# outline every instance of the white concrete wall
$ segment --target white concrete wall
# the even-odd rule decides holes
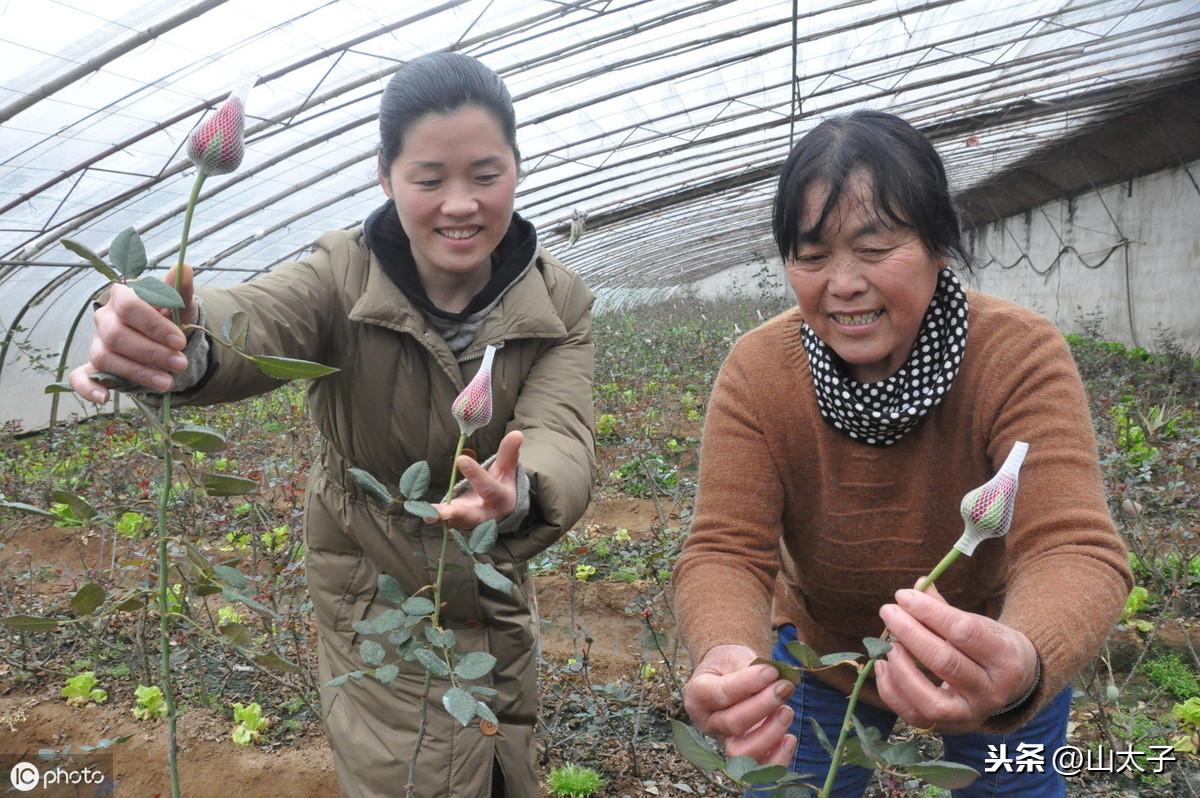
[[[980,290],[1011,299],[1046,315],[1067,332],[1077,331],[1081,314],[1101,313],[1107,338],[1152,349],[1161,327],[1186,348],[1200,351],[1200,184],[1200,160],[1183,167],[1167,170],[1066,200],[1051,202],[1031,211],[970,231],[967,241],[982,268],[973,282]]]

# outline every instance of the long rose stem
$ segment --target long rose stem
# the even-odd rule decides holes
[[[168,512],[173,481],[173,457],[170,438],[171,406],[171,394],[168,390],[162,397],[162,420],[164,476],[158,511],[158,580],[161,671],[162,688],[167,714],[168,735],[167,756],[172,798],[182,798],[178,765],[177,718],[170,668],[170,617],[167,611],[169,573],[168,544]],[[185,214],[174,286],[177,292],[181,291],[183,267],[192,219],[206,172],[198,169]],[[180,310],[174,309],[171,316],[176,325],[180,325]]]
[[[427,669],[423,687],[419,728],[413,751],[410,758],[408,783],[406,787],[406,796],[411,798],[415,785],[415,775],[417,759],[426,732],[428,696],[431,688],[432,674]],[[446,556],[450,534],[450,525],[446,522],[442,522],[443,532],[437,573],[434,588],[434,610],[430,623],[434,629],[439,627],[441,612],[441,598]],[[460,434],[453,460],[449,483],[442,503],[449,503],[453,497],[453,493],[458,474],[457,459],[462,453],[467,438],[466,434]]]
[[[823,786],[819,794],[819,798],[829,798],[840,766],[846,739],[853,725],[852,718],[862,689],[868,677],[873,671],[878,658],[872,656],[860,670],[852,689],[837,741],[832,753],[830,768]],[[956,548],[952,548],[928,575],[919,580],[915,589],[921,592],[926,591],[957,558],[962,553]],[[881,636],[882,641],[890,639],[890,635],[886,629]]]

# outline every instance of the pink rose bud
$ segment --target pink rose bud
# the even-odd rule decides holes
[[[491,373],[496,347],[489,344],[485,350],[482,363],[477,373],[471,381],[452,403],[451,410],[459,425],[461,433],[468,436],[491,421],[493,411],[491,385]]]
[[[966,528],[955,547],[970,557],[981,541],[989,538],[1000,537],[1006,534],[1011,524],[1018,486],[1018,474],[1028,449],[1028,443],[1018,441],[1014,445],[999,472],[987,483],[971,491],[963,498],[960,509]]]
[[[202,122],[191,134],[188,145],[188,157],[204,174],[213,175],[231,173],[241,164],[244,154],[244,119],[245,98],[257,78],[247,81],[232,93],[228,99],[218,107],[217,111]]]

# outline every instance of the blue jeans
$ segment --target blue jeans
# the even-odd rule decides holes
[[[958,735],[944,735],[944,759],[974,768],[981,776],[968,787],[953,791],[953,798],[1063,798],[1066,794],[1065,779],[1051,768],[1052,753],[1066,744],[1066,732],[1072,692],[1069,686],[1052,700],[1041,712],[1022,728],[1005,735],[975,732]],[[831,742],[836,741],[846,708],[847,696],[806,673],[789,702],[795,713],[790,732],[796,735],[798,744],[790,769],[794,772],[807,775],[804,782],[821,787],[828,772],[831,759],[813,732],[810,718],[815,719]],[[988,759],[1005,744],[1009,757],[1014,757],[1020,743],[1041,744],[1045,772],[1009,772],[1002,768],[993,773],[984,773]],[[831,798],[861,798],[870,780],[873,771],[844,763],[839,769]],[[863,725],[876,728],[886,740],[896,720],[896,714],[859,702],[854,713]],[[794,625],[780,627],[772,657],[777,660],[799,665],[784,646],[797,639]]]

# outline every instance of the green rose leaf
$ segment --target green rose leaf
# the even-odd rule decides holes
[[[409,466],[402,475],[399,484],[400,491],[405,498],[417,500],[422,499],[428,491],[430,479],[430,469],[427,461],[418,461]]]
[[[103,603],[106,596],[105,590],[98,584],[91,582],[80,588],[70,601],[70,607],[76,615],[83,616],[91,615]]]
[[[789,681],[793,684],[798,684],[805,669],[796,667],[788,663],[766,658],[758,657],[751,663],[752,665],[765,664],[775,668],[780,678]]]
[[[814,668],[821,667],[821,657],[816,651],[806,644],[801,641],[794,641],[787,644],[786,647],[789,653],[806,668]]]
[[[275,653],[271,652],[266,652],[253,657],[253,661],[262,666],[268,669],[280,672],[289,673],[297,673],[302,670],[298,665],[287,660]]]
[[[741,778],[744,784],[753,785],[769,785],[777,782],[789,773],[788,769],[780,765],[771,765],[769,766],[757,767],[743,774]]]
[[[374,673],[375,678],[382,684],[390,684],[397,676],[399,672],[399,667],[393,664],[379,667]]]
[[[109,257],[113,264],[127,280],[138,277],[147,265],[147,258],[144,243],[135,229],[130,227],[119,233],[110,244]]]
[[[106,388],[114,390],[129,391],[137,388],[136,384],[122,377],[105,372],[96,372],[89,375],[89,379],[98,383]]]
[[[414,654],[415,658],[431,673],[436,676],[444,677],[450,675],[450,670],[443,659],[430,649],[424,648],[417,648]]]
[[[810,717],[809,720],[812,726],[820,744],[824,750],[832,756],[833,752],[833,745],[828,738],[824,731],[814,718]]]
[[[208,473],[204,473],[201,481],[207,496],[234,496],[243,495],[255,491],[258,487],[258,483],[251,479],[229,475]]]
[[[239,646],[249,646],[253,641],[251,632],[243,625],[239,623],[226,623],[218,627],[218,631],[222,636],[233,644]]]
[[[0,618],[0,624],[15,631],[22,632],[45,632],[58,630],[60,624],[56,619],[24,615],[17,615]]]
[[[69,506],[75,518],[86,524],[96,516],[96,511],[82,496],[61,490],[54,490],[51,495],[54,501]]]
[[[867,637],[862,639],[868,655],[871,659],[877,659],[888,653],[891,649],[891,644],[879,638],[873,637]]]
[[[488,563],[476,563],[474,567],[474,571],[477,578],[486,585],[493,589],[506,594],[511,594],[513,583],[492,565]]]
[[[319,378],[339,371],[339,369],[310,361],[278,356],[256,355],[244,355],[250,360],[264,373],[273,378],[284,380]]]
[[[851,721],[861,748],[864,754],[877,764],[884,758],[878,747],[883,741],[880,732],[873,727],[865,727],[856,716],[851,716]]]
[[[740,782],[746,774],[759,769],[759,765],[753,758],[746,756],[735,756],[726,760],[724,770],[729,777]]]
[[[463,689],[456,687],[451,687],[444,693],[442,702],[448,713],[456,719],[465,728],[475,716],[476,699]]]
[[[176,309],[183,309],[185,305],[181,296],[174,288],[157,278],[148,276],[126,284],[143,300],[154,307]]]
[[[899,744],[888,746],[882,750],[882,759],[888,764],[895,766],[905,766],[919,763],[921,759],[921,754],[916,740],[909,740]]]
[[[175,442],[187,448],[207,453],[219,452],[227,447],[227,441],[223,434],[217,430],[207,427],[196,425],[181,425],[172,432],[170,437]]]
[[[447,649],[452,649],[455,643],[456,637],[452,630],[444,629],[438,629],[430,625],[425,627],[425,636],[430,645],[440,648]]]
[[[344,674],[333,678],[326,682],[324,686],[334,688],[343,686],[349,679],[349,674]]]
[[[451,529],[450,532],[453,539],[457,546],[468,556],[472,556],[470,545],[465,537],[456,529]]]
[[[457,660],[454,670],[455,674],[464,680],[476,680],[484,677],[493,669],[497,661],[495,656],[483,651],[469,651]]]
[[[249,583],[247,578],[243,574],[233,567],[224,565],[215,565],[212,569],[215,576],[235,589],[243,589],[247,587]]]
[[[496,542],[497,538],[497,524],[495,520],[489,519],[478,526],[472,531],[469,543],[471,553],[476,554],[483,554],[490,550]]]
[[[864,751],[860,740],[856,737],[847,739],[844,746],[842,763],[850,765],[854,765],[869,769],[874,769],[877,765]]]
[[[480,701],[476,701],[475,706],[475,714],[482,719],[487,721],[497,726],[499,725],[498,719],[494,713],[488,705]]]
[[[106,263],[95,253],[91,249],[80,243],[69,239],[63,239],[61,244],[73,253],[82,257],[97,271],[112,282],[121,282],[121,275]]]
[[[405,623],[406,617],[405,613],[399,609],[391,608],[367,622],[371,624],[372,630],[367,634],[385,634],[399,628]]]
[[[819,658],[822,665],[831,666],[846,664],[854,664],[863,656],[861,653],[853,652],[840,652],[823,655]]]
[[[360,488],[371,497],[385,504],[389,504],[393,501],[393,497],[385,486],[373,475],[362,469],[350,467],[349,472]]]
[[[385,657],[386,653],[382,645],[376,641],[367,639],[360,644],[359,651],[359,655],[366,664],[373,666],[378,666],[382,664]]]
[[[253,610],[263,615],[273,619],[278,619],[277,613],[269,607],[239,592],[228,586],[224,586],[221,591],[223,597],[228,601],[241,603]]]
[[[44,387],[44,394],[68,393],[74,390],[68,382],[55,382]]]
[[[489,687],[478,685],[473,685],[466,688],[469,692],[478,697],[495,697],[498,695],[498,691]]]
[[[23,502],[0,501],[0,508],[5,508],[49,518],[55,518],[54,514],[48,511]]]
[[[965,765],[939,760],[908,765],[903,768],[905,772],[930,784],[945,789],[960,789],[969,785],[977,779],[979,774],[973,769]]]
[[[702,735],[696,729],[672,718],[671,722],[673,739],[677,749],[687,760],[700,769],[707,771],[714,771],[722,769],[725,765],[724,759],[711,749]]]
[[[234,312],[226,321],[223,326],[223,335],[230,345],[239,350],[244,350],[248,340],[249,329],[248,318],[244,311],[239,311]]]
[[[404,502],[404,509],[411,514],[419,517],[423,519],[437,519],[439,515],[438,511],[429,503],[422,501],[410,499]]]
[[[435,606],[432,601],[422,596],[412,596],[405,601],[401,608],[406,615],[421,617],[430,615],[434,612]]]
[[[388,642],[396,646],[400,646],[412,640],[412,633],[411,629],[406,628],[396,630],[389,634],[387,638]]]
[[[386,574],[380,574],[377,580],[377,585],[379,593],[388,601],[399,606],[407,599],[407,595],[403,592],[398,581],[394,578]]]

